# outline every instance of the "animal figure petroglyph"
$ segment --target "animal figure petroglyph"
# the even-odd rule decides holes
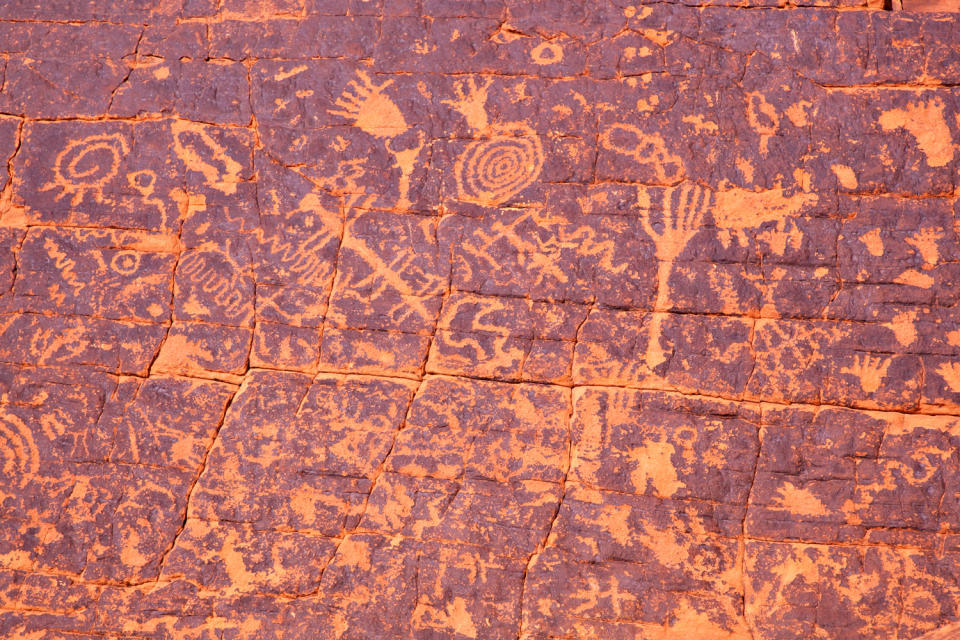
[[[370,135],[383,140],[385,149],[394,157],[394,166],[400,170],[398,208],[405,209],[411,205],[409,198],[410,180],[417,161],[427,141],[422,131],[417,131],[417,142],[414,146],[404,149],[397,149],[394,145],[397,138],[409,130],[409,126],[403,114],[393,101],[384,91],[394,80],[388,80],[377,86],[363,70],[357,70],[357,79],[349,81],[347,87],[334,104],[340,108],[328,110],[329,114],[340,116],[352,121],[353,125]]]
[[[71,206],[78,206],[89,193],[99,204],[104,201],[103,187],[116,176],[122,159],[129,149],[127,142],[120,134],[102,134],[88,137],[70,142],[57,156],[55,160],[53,180],[43,185],[41,191],[60,189],[59,193],[54,196],[57,201],[69,195]]]
[[[523,122],[514,122],[490,124],[486,110],[486,101],[492,80],[488,79],[479,85],[472,78],[455,84],[456,100],[442,101],[461,113],[479,138],[470,143],[455,164],[455,174],[459,197],[465,201],[485,206],[497,206],[529,186],[539,176],[544,160],[543,148],[539,137],[533,129]]]

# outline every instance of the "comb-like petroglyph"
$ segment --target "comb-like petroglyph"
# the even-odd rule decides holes
[[[950,638],[960,619],[960,45],[955,0],[746,0],[740,3],[396,0],[10,1],[0,4],[0,638],[458,639],[835,640]]]

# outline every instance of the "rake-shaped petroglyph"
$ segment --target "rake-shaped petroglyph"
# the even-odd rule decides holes
[[[654,219],[652,209],[647,209],[641,219],[642,227],[654,242],[658,261],[657,294],[651,319],[646,357],[647,366],[652,370],[666,361],[667,356],[661,344],[662,322],[670,304],[669,279],[676,260],[701,228],[704,218],[712,203],[712,192],[697,185],[685,184],[679,187],[666,189],[662,197],[659,220]]]
[[[327,110],[330,114],[346,118],[362,131],[376,138],[383,140],[385,149],[394,157],[394,166],[400,170],[399,189],[399,198],[395,206],[400,209],[406,209],[412,204],[409,198],[410,180],[418,159],[426,143],[425,133],[417,130],[415,146],[400,149],[395,146],[397,138],[408,131],[410,127],[400,109],[384,90],[392,84],[394,80],[388,80],[378,85],[363,70],[358,70],[356,79],[350,81],[341,95],[334,103],[339,108]]]
[[[455,164],[455,176],[460,199],[484,206],[496,206],[506,201],[533,183],[541,172],[544,160],[543,148],[539,137],[529,125],[523,122],[490,123],[486,108],[486,103],[492,80],[488,79],[479,84],[472,78],[456,83],[454,91],[458,99],[442,101],[461,113],[478,138],[469,144]]]

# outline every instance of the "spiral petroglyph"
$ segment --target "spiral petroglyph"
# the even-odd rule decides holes
[[[494,206],[501,204],[531,184],[540,173],[544,159],[542,145],[536,133],[522,122],[493,126],[493,135],[470,144],[458,161],[455,168],[460,199],[483,205]]]
[[[60,189],[54,198],[58,200],[71,195],[71,206],[78,206],[89,192],[99,202],[103,202],[103,187],[116,176],[122,158],[128,151],[127,142],[118,134],[104,134],[91,136],[70,142],[56,157],[54,169],[54,179],[41,187],[41,191]]]

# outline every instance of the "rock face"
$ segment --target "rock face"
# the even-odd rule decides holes
[[[960,35],[955,14],[886,11],[857,0],[747,0],[732,6],[561,0],[163,0],[159,2],[8,0],[0,11],[0,638],[515,639],[781,640],[946,637],[960,610]]]

